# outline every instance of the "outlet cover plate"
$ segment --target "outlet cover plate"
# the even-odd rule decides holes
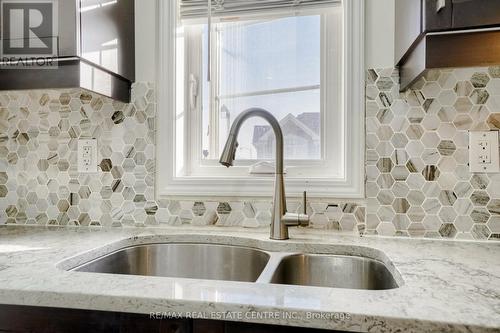
[[[83,173],[98,173],[97,158],[97,139],[82,139],[78,141],[78,172]]]
[[[499,151],[499,135],[498,131],[471,131],[469,134],[469,166],[470,172],[479,173],[496,173],[500,172]]]

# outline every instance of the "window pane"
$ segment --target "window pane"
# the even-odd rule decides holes
[[[203,108],[204,134],[202,157],[216,159],[218,154],[223,148],[232,121],[243,111],[252,107],[260,107],[273,113],[280,122],[285,136],[285,159],[321,159],[321,96],[320,92],[321,72],[321,17],[317,15],[282,18],[269,21],[251,21],[219,24],[216,29],[218,61],[217,73],[213,75],[218,89],[216,99],[218,110],[209,110],[208,99],[204,99]],[[247,120],[241,130],[238,139],[240,145],[237,154],[237,159],[274,159],[274,135],[267,123],[259,118]],[[218,136],[219,152],[209,155],[207,151],[210,133]],[[210,112],[215,112],[219,123],[218,133],[210,132],[208,122]],[[203,96],[208,96],[208,86],[205,86]]]
[[[222,151],[231,123],[241,112],[251,107],[258,107],[268,110],[279,120],[283,131],[285,144],[285,159],[321,159],[320,130],[320,90],[316,89],[307,91],[237,98],[222,101],[222,112],[220,113],[219,132],[222,139],[218,142]],[[238,137],[239,147],[237,153],[237,159],[274,159],[275,146],[274,133],[266,121],[259,118],[251,118],[245,122]]]
[[[320,84],[320,16],[301,16],[278,19],[270,21],[252,21],[224,24],[220,26],[220,92],[221,96],[257,91],[314,85]]]

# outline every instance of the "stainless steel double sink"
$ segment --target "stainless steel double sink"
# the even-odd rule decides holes
[[[272,252],[245,247],[198,243],[169,243],[167,244],[147,244],[124,248],[98,258],[72,269],[72,270],[82,272],[152,276],[250,282],[340,288],[372,290],[383,290],[397,288],[398,284],[392,273],[381,261],[358,256],[328,255]]]

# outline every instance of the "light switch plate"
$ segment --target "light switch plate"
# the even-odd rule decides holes
[[[97,166],[97,139],[82,139],[78,141],[78,172],[83,173],[98,173]]]
[[[485,173],[497,173],[500,171],[499,154],[499,136],[498,131],[471,131],[469,134],[469,166],[470,172]]]

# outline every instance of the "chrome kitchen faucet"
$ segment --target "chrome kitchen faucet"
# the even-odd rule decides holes
[[[250,108],[239,115],[233,123],[224,149],[220,158],[220,163],[227,167],[231,167],[235,158],[236,150],[238,146],[237,139],[238,134],[243,123],[248,119],[254,117],[260,117],[266,120],[271,126],[274,132],[276,140],[276,159],[275,184],[271,223],[270,238],[276,240],[283,240],[288,239],[288,226],[304,226],[309,225],[309,217],[305,214],[306,210],[305,193],[303,202],[304,214],[292,213],[287,212],[286,205],[286,200],[283,175],[284,166],[283,137],[282,131],[278,121],[271,113],[263,109],[257,108]]]

